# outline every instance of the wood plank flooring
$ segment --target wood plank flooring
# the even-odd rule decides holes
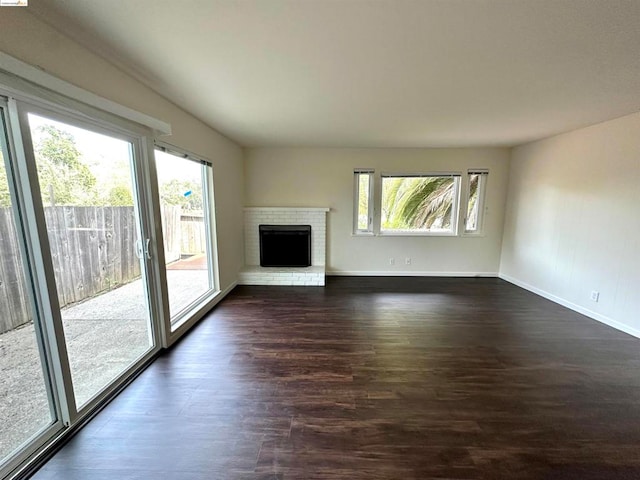
[[[173,349],[165,353],[44,466],[33,478],[40,480],[163,479],[167,480],[226,479],[250,480],[295,479],[555,479],[598,480],[640,478],[640,341],[497,279],[329,277],[326,288],[290,287],[238,287]]]

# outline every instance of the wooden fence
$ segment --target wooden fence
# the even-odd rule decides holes
[[[206,252],[206,236],[204,218],[202,211],[181,211],[180,231],[181,245],[180,249],[182,255],[196,255]]]
[[[140,277],[140,263],[135,253],[136,242],[138,235],[133,207],[46,207],[45,215],[58,293],[58,297],[61,307],[75,303]]]
[[[32,320],[26,291],[21,257],[16,234],[16,229],[11,208],[0,208],[0,334]]]
[[[163,205],[161,208],[161,214],[163,237],[164,244],[165,262],[168,263],[181,259],[181,207],[177,206],[171,206]]]
[[[45,215],[58,293],[58,299],[61,307],[73,304],[117,287],[140,277],[140,263],[135,254],[135,242],[138,236],[133,207],[62,207],[45,207]],[[27,295],[22,261],[16,237],[13,216],[10,208],[0,208],[0,334],[32,320]],[[182,212],[180,207],[163,207],[162,214],[166,263],[178,260],[185,254],[203,253],[206,249],[203,241],[204,227],[202,213]]]
[[[164,242],[165,260],[167,264],[180,259],[184,256],[196,255],[206,252],[206,229],[203,212],[193,210],[189,211],[183,210],[178,206],[163,206],[161,211]]]

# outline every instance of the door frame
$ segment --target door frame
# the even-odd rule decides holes
[[[40,359],[40,365],[47,395],[52,422],[23,442],[16,451],[6,458],[0,469],[0,477],[4,477],[17,468],[57,434],[64,430],[66,422],[61,406],[63,402],[59,395],[58,377],[55,373],[57,356],[52,350],[50,342],[51,332],[43,317],[40,307],[42,300],[33,273],[35,266],[29,232],[29,225],[26,219],[25,198],[21,189],[17,186],[21,184],[19,168],[20,163],[17,159],[21,152],[21,148],[16,148],[16,139],[21,146],[21,140],[11,119],[11,110],[9,100],[3,96],[0,99],[0,147],[7,157],[4,159],[11,202],[11,207],[16,227],[16,234],[24,271],[29,306],[33,315],[34,332]]]
[[[22,193],[25,198],[25,215],[30,234],[28,249],[33,258],[33,270],[36,289],[40,293],[39,304],[48,332],[47,339],[53,350],[53,375],[58,386],[58,394],[64,424],[68,427],[76,424],[103,402],[105,398],[121,387],[132,374],[158,353],[161,345],[160,330],[156,324],[158,320],[158,307],[153,288],[153,263],[147,257],[141,263],[142,276],[148,310],[148,316],[151,347],[140,357],[98,392],[79,409],[76,404],[67,348],[62,321],[47,229],[41,197],[35,156],[28,118],[29,113],[40,115],[97,133],[130,142],[132,146],[132,175],[135,210],[141,239],[149,238],[150,250],[155,243],[155,237],[150,227],[149,200],[145,194],[144,185],[147,181],[141,166],[146,163],[144,150],[145,136],[131,132],[120,126],[88,118],[78,113],[74,114],[31,100],[25,101],[10,98],[8,103],[12,122],[19,126],[20,131],[14,134],[14,142],[20,142],[18,153],[18,166]]]

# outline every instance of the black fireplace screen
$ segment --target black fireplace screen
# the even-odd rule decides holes
[[[259,225],[260,251],[260,265],[264,267],[306,267],[311,265],[311,225]]]

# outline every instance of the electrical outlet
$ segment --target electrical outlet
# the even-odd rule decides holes
[[[392,256],[390,259],[389,257],[389,265],[393,265],[395,264],[395,260]]]
[[[598,302],[599,300],[599,292],[594,290],[594,291],[591,292],[590,299],[595,302]]]
[[[411,259],[410,257],[406,257],[405,260],[405,264],[407,265],[411,265]]]

